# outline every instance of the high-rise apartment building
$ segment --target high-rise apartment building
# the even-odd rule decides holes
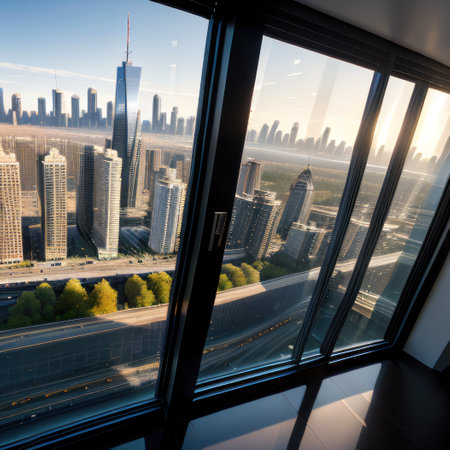
[[[80,100],[79,96],[75,95],[74,94],[71,98],[71,121],[72,127],[79,127],[80,125]]]
[[[102,148],[90,145],[85,145],[80,155],[79,180],[76,196],[76,223],[80,232],[86,239],[91,240],[93,221],[94,182],[94,162],[95,152],[100,150]]]
[[[88,88],[87,95],[87,106],[88,122],[88,126],[91,127],[96,127],[97,125],[97,90],[93,88]]]
[[[93,215],[92,240],[97,249],[97,254],[99,259],[105,259],[114,258],[118,256],[119,236],[120,206],[121,174],[122,166],[122,160],[118,156],[117,151],[110,149],[100,150],[95,152],[94,161],[94,182]]]
[[[312,174],[308,165],[308,168],[301,173],[299,175],[290,188],[290,193],[283,212],[281,218],[277,231],[284,240],[287,238],[291,225],[295,222],[306,224],[309,218],[313,199],[313,191]]]
[[[117,67],[117,75],[114,118],[112,148],[118,152],[118,157],[122,159],[122,176],[121,207],[136,207],[139,203],[140,192],[141,188],[139,185],[139,169],[141,148],[140,123],[140,113],[138,110],[138,99],[141,71],[140,67],[133,66],[127,55],[127,61],[124,61],[121,66]]]
[[[288,146],[291,147],[291,148],[295,146],[297,136],[299,128],[299,123],[297,122],[295,122],[292,127],[291,132],[289,138]]]
[[[179,135],[184,135],[185,124],[185,120],[183,117],[179,117],[181,118],[178,118],[177,125],[176,134]]]
[[[22,113],[21,99],[21,95],[17,93],[13,93],[15,94],[12,94],[11,102],[12,106],[11,108],[14,116],[14,114],[15,114],[17,122],[19,125],[21,123]]]
[[[21,188],[20,181],[19,166],[14,153],[6,154],[0,147],[0,264],[6,263],[7,264],[16,263],[23,261],[22,238],[21,209]]]
[[[161,164],[161,149],[149,149],[147,148],[145,152],[145,170],[144,185],[144,189],[151,191],[153,183],[152,182],[154,177],[154,173],[159,171]],[[152,192],[149,193],[152,194]]]
[[[269,248],[273,233],[278,223],[281,202],[276,199],[276,193],[260,190],[255,190],[249,223],[246,236],[246,256],[253,260],[259,260],[264,259]]]
[[[320,144],[319,151],[322,152],[326,150],[328,144],[328,140],[330,135],[331,129],[330,127],[326,127],[322,134],[322,135],[320,139]]]
[[[110,127],[112,126],[113,120],[113,103],[114,102],[111,101],[107,102],[107,126]]]
[[[247,194],[253,197],[254,190],[260,188],[261,176],[261,164],[253,159],[249,158],[241,167],[236,194],[236,195],[240,195]]]
[[[160,124],[161,104],[161,98],[156,93],[153,98],[153,102],[152,121],[152,128],[153,132],[160,131]]]
[[[5,112],[4,101],[3,88],[0,88],[0,122],[2,122],[5,120],[6,116]]]
[[[52,148],[42,161],[41,171],[41,181],[42,229],[44,257],[46,261],[61,260],[66,258],[67,254],[67,192],[66,177],[67,171],[66,162],[66,158],[60,154],[58,149]]]
[[[178,117],[178,107],[174,106],[171,113],[170,124],[169,134],[174,135],[176,134],[176,130]]]
[[[38,116],[39,124],[42,125],[46,124],[46,99],[42,97],[39,97],[38,100]]]
[[[149,242],[149,247],[157,253],[164,254],[174,253],[177,249],[179,236],[181,229],[182,215],[184,206],[186,190],[186,185],[180,180],[176,179],[176,169],[167,169],[167,177],[156,183],[154,195],[154,204]]]

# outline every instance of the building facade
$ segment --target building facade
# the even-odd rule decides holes
[[[154,195],[154,200],[149,245],[150,249],[161,254],[169,254],[177,251],[179,235],[181,230],[182,215],[184,206],[186,190],[186,185],[176,178],[176,169],[167,169],[167,177],[156,183]]]
[[[308,168],[301,173],[299,175],[290,188],[290,193],[279,224],[277,231],[280,235],[282,239],[286,240],[291,226],[295,222],[306,224],[309,218],[313,199],[313,191],[312,174],[308,165]]]
[[[66,179],[67,175],[66,158],[60,154],[58,149],[52,148],[49,152],[43,159],[41,168],[42,172],[41,184],[42,229],[44,257],[45,261],[53,261],[65,259],[67,255],[67,188]]]
[[[0,147],[0,264],[8,264],[17,263],[23,261],[21,212],[21,188],[20,181],[19,166],[14,153],[6,154]]]
[[[140,114],[138,110],[138,99],[141,71],[140,67],[132,66],[132,62],[124,61],[121,66],[117,68],[117,75],[114,118],[112,148],[118,152],[118,157],[122,159],[122,176],[121,207],[125,208],[136,207],[139,203],[140,192],[139,181],[139,172],[141,145]]]
[[[253,196],[255,189],[260,189],[261,175],[261,164],[253,159],[249,158],[241,167],[238,183],[236,194],[237,195],[241,196],[245,194]]]
[[[118,257],[119,238],[120,204],[122,159],[118,157],[117,151],[109,149],[102,151],[96,151],[94,158],[94,186],[93,209],[93,216],[92,239],[97,250],[98,259],[106,259]]]

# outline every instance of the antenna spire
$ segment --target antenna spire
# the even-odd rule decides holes
[[[131,63],[130,59],[129,61],[129,56],[131,52],[129,49],[129,31],[130,33],[129,18],[130,14],[128,11],[127,18],[127,44],[126,57],[126,61],[127,63]]]

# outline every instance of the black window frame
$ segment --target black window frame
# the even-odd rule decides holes
[[[299,362],[308,329],[302,326],[294,360],[266,365],[197,384],[198,374],[213,307],[226,239],[209,250],[215,212],[227,212],[225,234],[228,228],[239,171],[262,38],[267,36],[373,70],[375,74],[359,135],[361,151],[354,151],[333,235],[335,243],[331,245],[321,271],[321,280],[309,309],[307,322],[311,326],[328,283],[355,203],[368,155],[367,142],[371,141],[387,83],[390,75],[416,83],[409,117],[403,124],[403,148],[394,152],[382,190],[386,199],[391,200],[403,163],[408,140],[412,137],[428,87],[450,93],[450,69],[446,66],[398,45],[291,0],[244,1],[158,0],[156,2],[207,18],[209,22],[193,151],[191,174],[184,213],[182,234],[168,315],[168,322],[156,398],[85,419],[73,424],[6,445],[6,447],[30,447],[79,446],[81,441],[102,447],[115,445],[145,435],[147,445],[158,444],[164,449],[182,441],[188,422],[194,418],[302,383],[323,375],[389,357],[401,350],[423,305],[450,247],[449,225],[450,191],[448,182],[383,341],[331,354],[332,347],[352,303],[351,296],[344,300],[338,323],[330,327],[323,355]],[[368,233],[376,237],[388,212],[381,206],[377,207]],[[363,263],[370,260],[371,248],[364,248],[360,256]],[[353,282],[353,293],[362,279],[360,272]]]

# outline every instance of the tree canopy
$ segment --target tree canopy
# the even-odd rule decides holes
[[[233,286],[231,282],[225,273],[221,273],[220,276],[217,290],[220,291],[226,290],[232,288]]]
[[[260,281],[260,273],[254,268],[248,264],[246,263],[241,263],[241,268],[244,274],[247,284],[252,284],[261,282]]]
[[[232,283],[234,287],[245,286],[247,283],[245,276],[241,268],[237,267],[232,264],[229,263],[222,266],[222,270],[227,276]]]
[[[78,279],[70,279],[66,284],[62,293],[58,299],[55,306],[55,312],[57,315],[57,320],[66,320],[76,318],[90,316],[88,296],[85,288],[83,287]]]
[[[133,308],[138,307],[150,306],[155,303],[155,296],[153,292],[147,288],[147,284],[139,275],[134,275],[126,281],[124,291],[128,302],[128,306]]]
[[[93,289],[89,295],[89,303],[91,310],[92,314],[97,315],[108,314],[117,311],[117,291],[112,288],[108,282],[104,278],[101,282],[96,283]]]
[[[148,289],[153,291],[156,300],[156,304],[168,303],[170,298],[170,292],[172,280],[172,277],[165,272],[158,272],[147,275],[147,281]]]
[[[34,293],[30,291],[26,291],[21,294],[16,303],[10,310],[11,315],[10,316],[7,323],[7,328],[17,328],[39,323],[42,321],[41,312],[41,302],[35,297]]]

